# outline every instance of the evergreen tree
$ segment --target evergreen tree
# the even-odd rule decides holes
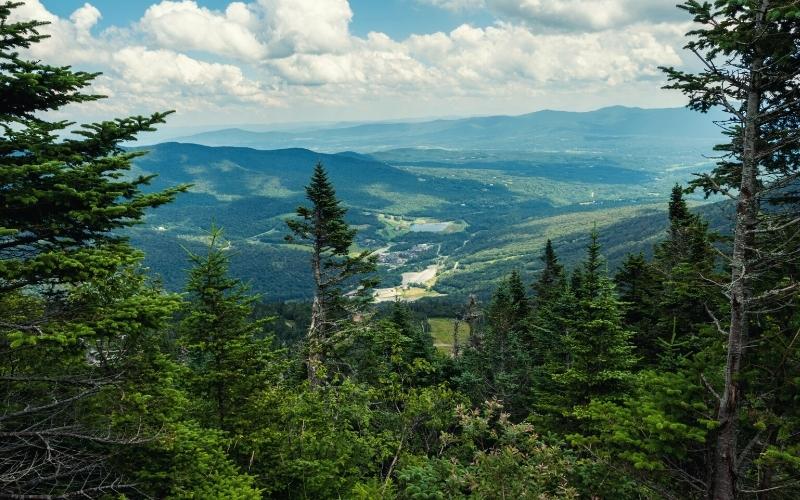
[[[691,0],[681,5],[697,22],[687,46],[703,63],[698,73],[689,73],[666,67],[670,88],[680,90],[689,97],[689,107],[704,112],[719,106],[729,115],[725,131],[731,141],[716,148],[724,155],[713,171],[698,178],[693,184],[707,193],[721,193],[733,199],[736,206],[730,265],[731,273],[725,287],[730,313],[726,328],[717,320],[727,337],[727,355],[724,384],[715,391],[720,397],[716,419],[717,431],[709,494],[718,500],[735,498],[743,484],[742,464],[751,463],[751,458],[741,454],[756,452],[740,426],[745,403],[742,372],[747,364],[752,323],[760,311],[771,309],[800,289],[800,285],[787,281],[774,282],[770,269],[783,267],[789,259],[797,263],[798,256],[763,244],[768,233],[775,237],[791,226],[797,233],[797,205],[784,205],[784,211],[775,209],[787,201],[788,187],[797,180],[800,136],[796,133],[800,114],[800,83],[797,78],[800,67],[800,31],[798,25],[800,6],[793,0],[720,0],[713,3]]]
[[[723,296],[714,283],[724,279],[719,273],[713,243],[715,236],[709,232],[707,223],[700,217],[690,212],[683,198],[683,189],[677,184],[673,189],[669,205],[669,226],[666,239],[655,246],[653,262],[649,269],[653,274],[655,289],[653,295],[656,315],[649,324],[650,335],[659,345],[658,364],[663,368],[671,368],[701,351],[713,339],[703,338],[700,333],[709,330],[702,327],[713,322],[710,314],[717,314],[722,308]],[[656,359],[650,358],[651,362],[656,363]]]
[[[418,359],[432,361],[434,354],[434,348],[432,336],[421,328],[414,325],[414,318],[411,309],[407,303],[398,299],[392,304],[390,320],[397,328],[401,334],[410,340],[408,347],[404,350],[404,354],[409,362]]]
[[[468,338],[470,347],[480,350],[482,338],[481,326],[483,314],[477,298],[473,293],[468,298],[462,315],[460,319],[466,323],[468,328]]]
[[[709,272],[714,266],[714,251],[712,247],[712,236],[708,230],[708,224],[697,215],[690,212],[683,197],[683,190],[680,185],[676,184],[673,189],[668,207],[669,221],[668,236],[666,240],[656,247],[655,252],[656,259],[666,271],[682,262],[689,262],[693,264],[697,272]]]
[[[593,299],[598,296],[603,285],[603,273],[605,262],[601,254],[601,246],[599,242],[599,234],[595,226],[590,235],[590,242],[587,248],[587,255],[585,260],[581,264],[579,273],[575,273],[573,284],[573,291],[579,299]]]
[[[140,221],[146,210],[171,201],[184,187],[146,194],[142,190],[152,177],[128,175],[132,160],[145,153],[124,151],[120,145],[163,122],[168,113],[84,125],[68,138],[60,139],[74,123],[46,120],[42,113],[102,98],[84,91],[97,75],[24,59],[18,52],[44,39],[38,30],[47,23],[35,21],[15,22],[9,20],[19,1],[0,4],[0,168],[0,396],[0,456],[0,490],[10,497],[113,496],[130,484],[121,478],[131,467],[121,469],[112,457],[142,441],[152,430],[147,419],[138,426],[126,420],[135,404],[124,388],[135,388],[136,396],[146,400],[150,387],[131,378],[141,371],[131,366],[173,314],[177,300],[147,285],[136,267],[142,255],[131,248],[120,231]]]
[[[511,304],[511,312],[512,328],[518,329],[523,321],[527,319],[530,313],[530,308],[529,299],[526,293],[524,284],[518,271],[514,269],[508,279],[508,288]]]
[[[561,386],[564,398],[563,411],[569,411],[574,407],[586,404],[593,399],[619,398],[624,395],[630,382],[631,371],[636,361],[630,341],[632,333],[623,329],[620,303],[616,297],[612,283],[602,271],[604,261],[601,255],[597,231],[593,230],[587,250],[587,258],[581,265],[583,277],[575,306],[564,339],[568,354],[568,366],[554,376]]]
[[[0,207],[0,293],[28,287],[81,282],[113,274],[121,264],[137,262],[139,256],[129,248],[117,230],[138,223],[147,209],[167,203],[183,188],[145,194],[141,190],[153,176],[126,176],[132,160],[145,152],[124,152],[120,145],[164,122],[168,113],[157,113],[147,117],[135,117],[84,125],[75,133],[76,137],[60,141],[57,136],[74,124],[66,121],[47,122],[39,116],[39,112],[59,109],[68,104],[94,101],[103,97],[82,92],[98,75],[21,59],[17,50],[29,47],[45,38],[37,30],[48,23],[35,21],[23,22],[7,22],[12,10],[22,4],[7,2],[0,6],[0,85],[4,89],[0,104],[0,126],[4,134],[0,138],[0,183],[3,187]]]
[[[477,385],[468,390],[477,402],[495,399],[503,401],[505,408],[515,416],[522,417],[529,390],[530,349],[525,340],[530,318],[530,308],[524,286],[518,272],[514,271],[497,289],[487,311],[488,326],[481,340],[479,349],[469,349],[462,364],[470,373],[462,377],[465,383]]]
[[[535,308],[525,334],[525,344],[529,352],[530,379],[529,406],[539,418],[559,413],[560,388],[554,379],[554,375],[561,372],[570,358],[563,339],[571,316],[575,301],[575,296],[549,239],[541,259],[546,265],[539,279],[533,286],[536,293],[535,300]],[[573,277],[580,275],[577,269]]]
[[[637,354],[645,365],[652,365],[658,362],[660,352],[663,347],[657,334],[652,326],[658,321],[657,304],[661,290],[657,276],[651,265],[642,253],[628,255],[620,267],[614,278],[617,291],[624,310],[624,324],[635,332],[633,340]]]
[[[557,296],[562,292],[565,285],[565,279],[563,267],[559,262],[551,241],[549,238],[546,243],[545,250],[543,254],[540,258],[544,265],[543,269],[537,281],[533,286],[536,297],[537,304],[543,303]]]
[[[297,218],[285,221],[291,232],[286,241],[302,241],[311,247],[311,266],[315,285],[311,321],[307,337],[307,352],[306,361],[309,383],[317,387],[322,381],[325,350],[329,347],[330,336],[336,329],[338,322],[349,318],[360,299],[365,299],[376,282],[373,278],[363,276],[374,272],[377,258],[366,250],[353,257],[350,252],[357,231],[349,227],[345,219],[346,210],[341,204],[322,164],[315,165],[310,184],[306,188],[306,197],[311,203],[311,207],[301,206],[297,208]],[[345,296],[345,287],[356,289],[355,297],[351,299]]]
[[[686,203],[683,197],[684,190],[680,185],[676,183],[671,190],[670,201],[668,207],[668,216],[671,223],[685,223],[693,220],[693,216],[689,211]]]
[[[221,229],[212,228],[209,243],[205,255],[190,254],[192,265],[186,289],[190,297],[179,330],[181,334],[180,342],[186,353],[190,373],[187,382],[197,406],[198,421],[228,432],[234,429],[237,415],[241,413],[251,397],[266,382],[269,372],[269,340],[263,338],[265,320],[252,320],[253,306],[258,297],[247,295],[247,288],[238,280],[228,276],[229,258],[225,250]]]

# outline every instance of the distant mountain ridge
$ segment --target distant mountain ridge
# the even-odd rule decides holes
[[[562,150],[577,149],[600,150],[615,148],[623,141],[646,148],[657,141],[669,145],[676,140],[706,144],[720,138],[720,130],[708,116],[683,108],[660,108],[652,109],[612,106],[588,112],[576,112],[545,110],[514,116],[491,116],[418,122],[374,123],[299,131],[278,131],[260,132],[229,128],[182,137],[174,141],[212,146],[237,146],[264,149],[298,147],[328,152],[353,150],[359,153],[406,147],[517,150]]]

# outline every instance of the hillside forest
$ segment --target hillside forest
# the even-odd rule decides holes
[[[722,139],[713,168],[670,190],[663,227],[647,228],[659,236],[609,265],[603,226],[589,229],[565,261],[561,241],[551,239],[491,280],[491,293],[477,294],[455,280],[449,285],[458,302],[373,302],[382,277],[377,249],[366,247],[345,197],[352,187],[333,182],[341,156],[306,167],[302,206],[289,208],[279,227],[281,242],[303,257],[288,272],[313,290],[309,300],[281,301],[257,293],[230,268],[236,250],[226,238],[226,225],[209,216],[205,231],[185,248],[169,278],[182,288],[176,292],[149,269],[135,232],[147,218],[180,203],[193,187],[182,183],[168,184],[135,166],[147,164],[148,149],[126,147],[140,135],[165,123],[171,111],[80,125],[50,118],[49,112],[99,101],[90,86],[99,75],[26,58],[26,49],[41,41],[43,22],[11,20],[19,2],[0,3],[0,474],[0,499],[98,498],[247,499],[266,498],[455,499],[791,499],[800,498],[800,182],[800,6],[796,0],[689,0],[680,6],[697,28],[686,37],[686,48],[702,61],[695,74],[664,67],[665,87],[684,94],[692,111],[721,114]],[[713,224],[686,199],[691,195],[714,198],[727,220]]]

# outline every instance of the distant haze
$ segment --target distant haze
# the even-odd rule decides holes
[[[299,147],[328,152],[350,151],[369,152],[406,147],[415,148],[435,148],[537,151],[563,151],[576,150],[599,151],[616,147],[616,141],[623,140],[626,148],[635,146],[637,138],[660,138],[647,143],[662,143],[668,148],[671,141],[677,139],[684,142],[683,149],[690,148],[693,140],[707,145],[709,138],[720,138],[720,129],[713,122],[717,115],[704,115],[682,108],[645,109],[616,106],[589,112],[571,112],[547,110],[516,116],[493,116],[423,121],[405,121],[297,126],[249,126],[245,128],[227,128],[172,138],[173,141],[214,146],[235,146],[268,149]]]

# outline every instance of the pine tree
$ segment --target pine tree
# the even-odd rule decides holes
[[[533,286],[535,293],[535,308],[525,333],[525,344],[529,352],[530,376],[529,405],[538,416],[551,415],[558,412],[559,393],[561,389],[554,380],[554,375],[561,372],[569,359],[564,340],[565,335],[575,301],[575,296],[549,239],[541,259],[545,265],[541,275]],[[575,277],[579,275],[576,269]]]
[[[628,255],[620,267],[614,278],[616,289],[624,309],[624,324],[635,332],[633,340],[637,353],[644,365],[652,365],[658,362],[660,352],[663,347],[657,334],[653,328],[659,317],[657,304],[661,288],[655,271],[642,253]]]
[[[508,288],[512,307],[511,316],[513,325],[512,328],[518,329],[523,321],[527,319],[530,313],[530,308],[529,299],[526,293],[525,286],[518,271],[514,269],[508,279]]]
[[[345,219],[346,210],[341,204],[322,164],[315,165],[310,184],[306,188],[306,197],[311,203],[311,207],[301,206],[297,208],[297,218],[285,221],[292,233],[287,237],[287,241],[302,241],[311,247],[311,266],[315,285],[311,321],[307,337],[307,351],[306,362],[309,382],[313,387],[322,384],[325,352],[332,334],[340,321],[348,319],[353,312],[353,306],[363,302],[376,282],[373,278],[363,276],[373,273],[376,267],[376,257],[366,250],[355,256],[349,254],[357,231],[349,227]],[[355,297],[349,298],[345,296],[345,286],[356,290]]]
[[[224,246],[221,229],[212,228],[209,242],[205,255],[189,254],[193,264],[186,288],[189,298],[180,327],[180,343],[185,350],[191,374],[187,382],[198,406],[198,420],[222,430],[229,431],[233,429],[236,415],[243,412],[243,408],[255,391],[262,387],[268,375],[269,340],[264,338],[264,327],[267,320],[252,320],[253,306],[258,297],[247,294],[247,288],[238,280],[228,276],[229,258]]]
[[[800,82],[797,78],[800,68],[798,23],[800,8],[795,0],[720,0],[713,3],[691,0],[680,6],[692,16],[697,25],[687,46],[702,62],[702,69],[696,74],[665,67],[670,82],[667,88],[680,90],[689,97],[689,107],[702,112],[719,106],[730,116],[724,129],[731,141],[716,148],[724,155],[711,173],[701,175],[692,185],[708,193],[721,193],[731,198],[736,205],[730,265],[731,275],[724,289],[729,299],[730,316],[726,327],[716,320],[727,337],[727,355],[724,384],[716,392],[720,395],[716,421],[718,426],[709,495],[721,500],[736,498],[742,482],[742,464],[751,461],[740,452],[753,452],[752,447],[739,448],[739,440],[744,437],[739,425],[744,402],[742,371],[746,365],[752,323],[760,310],[768,310],[794,294],[800,286],[788,280],[775,281],[770,270],[798,260],[797,252],[787,253],[764,244],[768,235],[777,236],[790,227],[797,233],[797,205],[784,205],[784,210],[775,210],[788,200],[787,189],[797,180],[800,139],[797,132],[800,109]]]
[[[533,286],[536,297],[536,304],[546,302],[561,293],[565,284],[565,279],[563,267],[559,262],[551,241],[549,238],[546,243],[545,250],[543,254],[540,258],[544,265],[543,269],[537,281]]]
[[[530,308],[524,285],[517,271],[513,271],[509,277],[501,283],[495,293],[487,311],[488,326],[481,339],[480,348],[468,350],[469,355],[462,364],[472,373],[464,379],[475,386],[468,389],[478,401],[485,401],[492,398],[502,400],[507,411],[516,416],[522,417],[529,389],[530,346],[525,344],[530,316]]]
[[[690,212],[683,197],[683,189],[677,184],[673,189],[669,205],[669,225],[666,239],[655,246],[653,262],[648,268],[653,274],[655,289],[652,294],[656,315],[650,325],[650,330],[660,346],[659,363],[662,368],[670,369],[699,352],[712,339],[702,338],[700,333],[706,331],[703,326],[711,323],[710,311],[715,314],[722,309],[723,296],[714,284],[724,278],[720,276],[713,242],[716,236],[708,230],[708,224],[699,216]]]
[[[599,242],[599,233],[595,227],[590,234],[590,242],[587,248],[587,254],[586,258],[581,264],[579,276],[575,281],[573,289],[579,299],[592,299],[598,296],[601,290],[601,282],[603,279],[603,270],[605,262],[601,254],[601,246]]]
[[[434,354],[434,348],[432,336],[421,328],[415,326],[413,315],[408,303],[398,300],[392,304],[390,320],[397,328],[401,334],[409,339],[409,343],[403,354],[409,363],[413,363],[413,360],[418,359],[432,361]]]
[[[468,339],[470,347],[474,349],[480,349],[482,338],[482,333],[480,330],[481,322],[483,314],[477,298],[473,293],[468,298],[461,319],[463,321],[467,324],[468,332]]]
[[[43,22],[7,22],[12,10],[22,4],[7,2],[0,6],[0,84],[3,90],[0,106],[0,126],[4,132],[0,140],[0,183],[3,187],[0,206],[0,293],[28,287],[80,282],[113,274],[121,263],[135,263],[140,256],[130,250],[117,230],[141,221],[145,210],[171,201],[182,188],[146,194],[141,191],[153,176],[126,177],[132,160],[145,152],[125,152],[120,145],[164,122],[168,113],[157,113],[147,117],[134,117],[84,125],[76,133],[76,138],[58,140],[57,136],[75,124],[65,121],[47,122],[39,116],[39,112],[59,109],[68,104],[94,101],[103,97],[82,92],[98,75],[21,59],[16,50],[29,47],[46,37],[37,33]]]
[[[676,183],[671,190],[670,201],[668,207],[668,216],[671,223],[684,222],[689,222],[693,220],[692,214],[689,212],[688,207],[683,197],[683,189],[680,185]]]
[[[0,490],[11,497],[114,496],[127,485],[110,457],[145,438],[151,430],[146,421],[132,426],[125,415],[134,403],[122,389],[131,386],[145,399],[147,388],[129,379],[138,372],[130,364],[175,312],[177,301],[148,285],[136,267],[142,255],[131,248],[120,230],[140,222],[146,210],[171,201],[184,187],[146,194],[142,191],[152,177],[129,175],[132,160],[145,153],[124,151],[121,145],[165,120],[168,112],[85,125],[63,140],[74,123],[47,120],[44,112],[102,98],[84,91],[98,75],[24,59],[18,52],[44,39],[38,30],[46,24],[38,21],[14,22],[8,20],[20,2],[0,3],[0,167],[0,393],[3,437],[0,441]]]
[[[683,197],[683,190],[681,186],[676,184],[673,189],[668,207],[669,225],[667,239],[656,247],[655,252],[656,259],[666,271],[682,262],[690,262],[696,267],[698,272],[708,273],[714,266],[714,257],[715,253],[712,246],[712,236],[709,232],[707,223],[697,215],[690,212]]]
[[[587,250],[587,258],[581,265],[583,280],[576,296],[577,300],[564,339],[568,355],[568,363],[563,371],[554,375],[563,390],[564,399],[563,405],[564,411],[569,411],[574,407],[586,404],[593,399],[618,398],[625,394],[630,382],[631,371],[636,362],[631,341],[632,333],[623,329],[620,302],[616,297],[613,285],[602,270],[604,265],[597,231],[593,230]]]

